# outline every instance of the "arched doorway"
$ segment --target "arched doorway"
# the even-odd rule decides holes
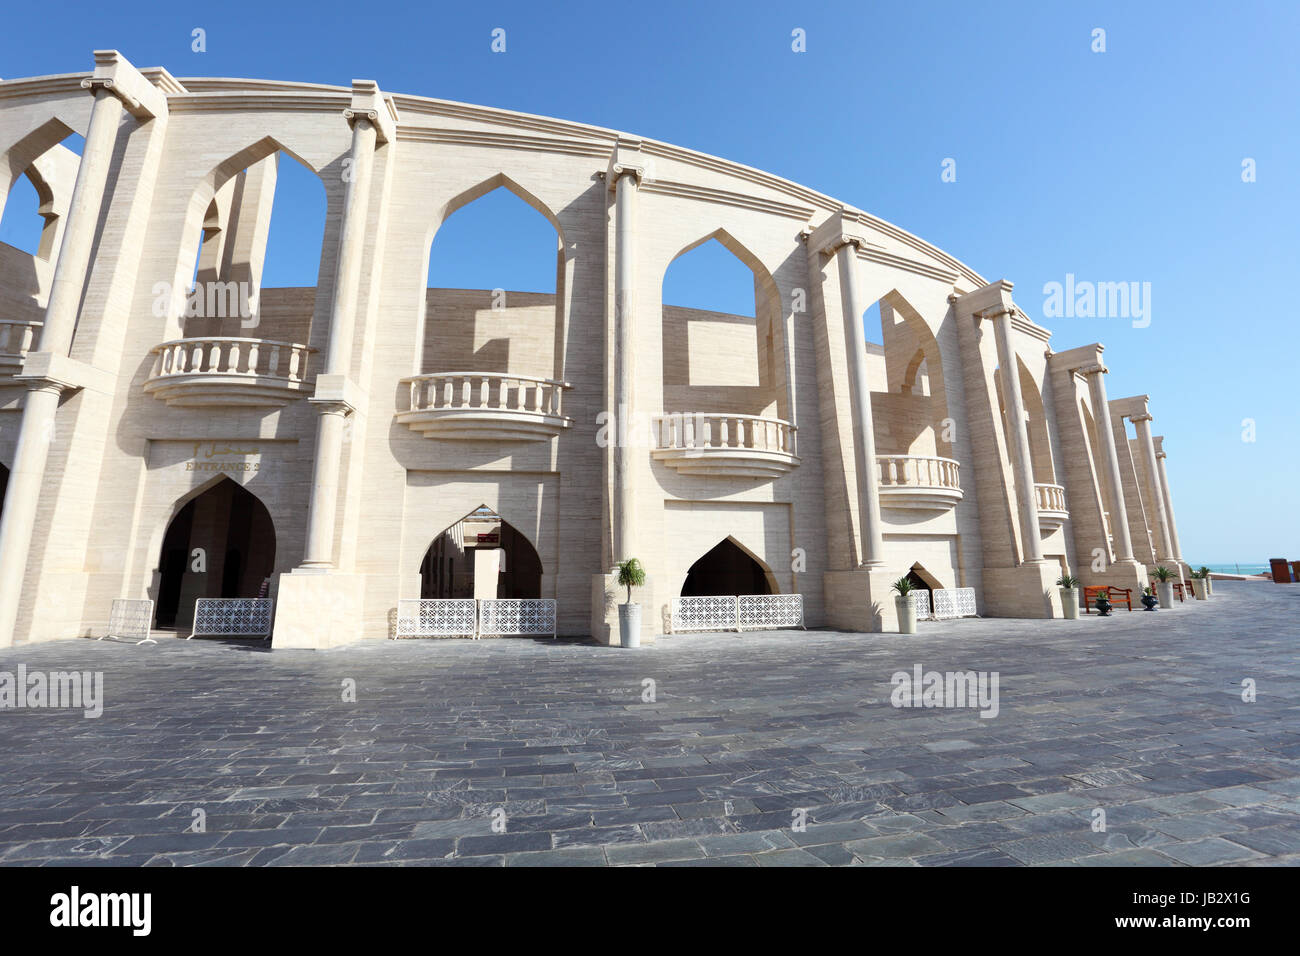
[[[541,597],[542,562],[529,539],[486,506],[481,506],[437,536],[426,552],[420,568],[422,599],[476,598],[533,599]]]
[[[681,597],[725,595],[764,595],[776,593],[771,574],[747,551],[739,546],[732,538],[728,537],[715,546],[693,564],[689,570],[681,591]]]
[[[276,541],[272,518],[260,499],[233,481],[225,477],[185,504],[173,518],[164,537],[159,564],[159,585],[156,608],[156,626],[160,628],[184,628],[192,624],[195,601],[199,598],[252,598],[264,595],[263,585],[271,576],[274,565]]]
[[[926,591],[928,595],[930,608],[934,607],[933,591],[944,587],[942,583],[930,573],[921,563],[917,562],[912,565],[905,576],[911,583],[914,589]]]

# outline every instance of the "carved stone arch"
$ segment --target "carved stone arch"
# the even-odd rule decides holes
[[[534,193],[505,172],[497,172],[455,195],[437,209],[425,232],[421,259],[423,275],[415,290],[419,296],[415,333],[417,364],[421,362],[428,330],[427,304],[430,260],[434,241],[445,223],[457,212],[499,188],[505,190],[541,215],[554,230],[556,241],[555,254],[556,258],[554,300],[554,347],[549,373],[540,368],[531,374],[549,375],[557,380],[565,379],[565,351],[562,344],[568,339],[569,307],[566,286],[568,279],[567,257],[568,249],[564,229],[554,210]],[[494,371],[507,372],[506,367]],[[417,367],[416,372],[427,370]]]
[[[419,556],[421,598],[473,597],[473,593],[455,594],[451,589],[455,582],[448,576],[455,572],[452,564],[442,564],[449,557],[444,550],[446,536],[462,523],[488,512],[486,516],[500,520],[501,534],[496,546],[507,553],[506,566],[502,569],[508,596],[537,598],[544,595],[545,564],[537,543],[525,528],[512,522],[499,510],[484,503],[434,533]],[[467,572],[472,582],[476,568],[471,564],[468,571],[460,570],[463,577]]]
[[[260,162],[284,153],[317,177],[325,191],[327,206],[325,216],[328,223],[330,195],[319,168],[274,136],[267,135],[231,154],[213,166],[195,185],[189,200],[180,234],[181,240],[177,250],[172,282],[173,302],[167,312],[168,338],[181,335],[184,290],[188,290],[192,278],[197,272],[202,241],[211,221],[215,204],[219,222],[221,205],[219,196],[239,174]],[[316,285],[320,284],[319,272]]]
[[[276,555],[279,544],[272,512],[263,499],[229,474],[220,474],[183,494],[174,501],[169,517],[152,537],[151,553],[156,556],[151,593],[154,599],[157,626],[186,625],[191,618],[194,597],[256,597],[259,577],[264,583],[274,577]],[[230,487],[226,512],[209,513],[210,524],[195,524],[196,518],[202,517],[195,508],[203,499],[226,488],[227,481]],[[203,569],[191,566],[196,540],[205,551]],[[219,496],[212,506],[219,510],[223,503]],[[200,577],[185,576],[201,570]]]
[[[760,355],[767,355],[767,362],[758,362],[760,389],[765,403],[775,403],[777,417],[797,425],[793,420],[793,384],[789,370],[785,310],[779,288],[772,273],[758,256],[725,227],[719,227],[689,242],[670,257],[659,278],[659,305],[665,343],[663,358],[666,363],[673,360],[667,341],[670,335],[669,326],[663,319],[664,287],[668,272],[677,261],[702,245],[715,240],[753,274],[755,335]],[[761,409],[749,408],[707,409],[761,415]],[[671,388],[669,376],[665,374],[665,408],[674,404],[667,392]],[[693,411],[697,409],[677,408],[673,411]]]
[[[48,119],[13,143],[3,154],[3,159],[0,159],[0,176],[4,176],[4,181],[0,183],[0,187],[6,192],[10,185],[31,166],[36,159],[77,131],[64,120],[56,116]]]
[[[675,582],[671,593],[675,595],[680,594],[686,589],[693,570],[699,568],[702,563],[721,549],[732,549],[752,561],[761,574],[766,586],[766,593],[773,594],[781,593],[778,581],[770,566],[761,556],[748,546],[734,534],[730,534],[704,549],[679,576]],[[718,590],[716,594],[749,593],[764,593],[748,589],[743,591],[727,590]]]

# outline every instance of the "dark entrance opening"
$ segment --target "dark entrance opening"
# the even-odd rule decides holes
[[[429,548],[420,566],[422,599],[474,598],[476,552],[496,550],[500,552],[494,597],[505,599],[533,599],[541,597],[542,564],[534,547],[526,537],[484,505],[439,534]]]
[[[681,597],[721,595],[764,595],[774,593],[771,580],[763,566],[730,538],[726,538],[693,564],[689,570],[681,592]]]
[[[4,502],[9,476],[9,469],[4,465],[0,463],[0,515],[3,515]]]
[[[185,628],[193,622],[194,602],[199,598],[257,598],[274,567],[276,540],[270,513],[256,496],[228,478],[224,478],[188,503],[174,517],[165,535],[159,562],[160,579],[156,610],[157,628]]]
[[[933,590],[942,588],[942,584],[936,579],[918,562],[911,567],[906,576],[916,590],[925,590],[928,594],[930,603],[929,607],[933,610],[934,604]]]

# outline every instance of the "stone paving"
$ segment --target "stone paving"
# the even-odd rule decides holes
[[[0,864],[229,865],[338,864],[496,865],[1251,865],[1300,863],[1300,586],[1218,581],[1212,601],[1067,621],[975,620],[922,624],[917,636],[819,631],[669,636],[637,652],[552,640],[404,641],[317,652],[264,650],[259,643],[169,640],[145,647],[80,640],[0,651],[0,671],[102,670],[106,703],[97,720],[69,710],[0,709]],[[999,713],[989,720],[971,708],[894,708],[890,676],[920,664],[925,670],[998,672]],[[1257,701],[1241,700],[1246,678],[1256,683]],[[197,808],[205,813],[206,832],[190,832]],[[493,832],[494,811],[504,811],[506,833]],[[345,681],[355,681],[355,703],[344,700]],[[1093,829],[1098,807],[1105,810],[1105,831]],[[650,678],[655,702],[642,702]]]

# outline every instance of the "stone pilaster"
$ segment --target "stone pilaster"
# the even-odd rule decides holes
[[[41,491],[61,397],[102,377],[98,371],[68,358],[77,321],[122,115],[128,111],[143,123],[166,112],[165,97],[115,51],[95,51],[96,71],[80,83],[94,99],[37,349],[27,356],[22,373],[14,378],[27,386],[14,460],[0,521],[0,647],[9,645],[14,636]],[[103,390],[112,395],[111,383]]]

